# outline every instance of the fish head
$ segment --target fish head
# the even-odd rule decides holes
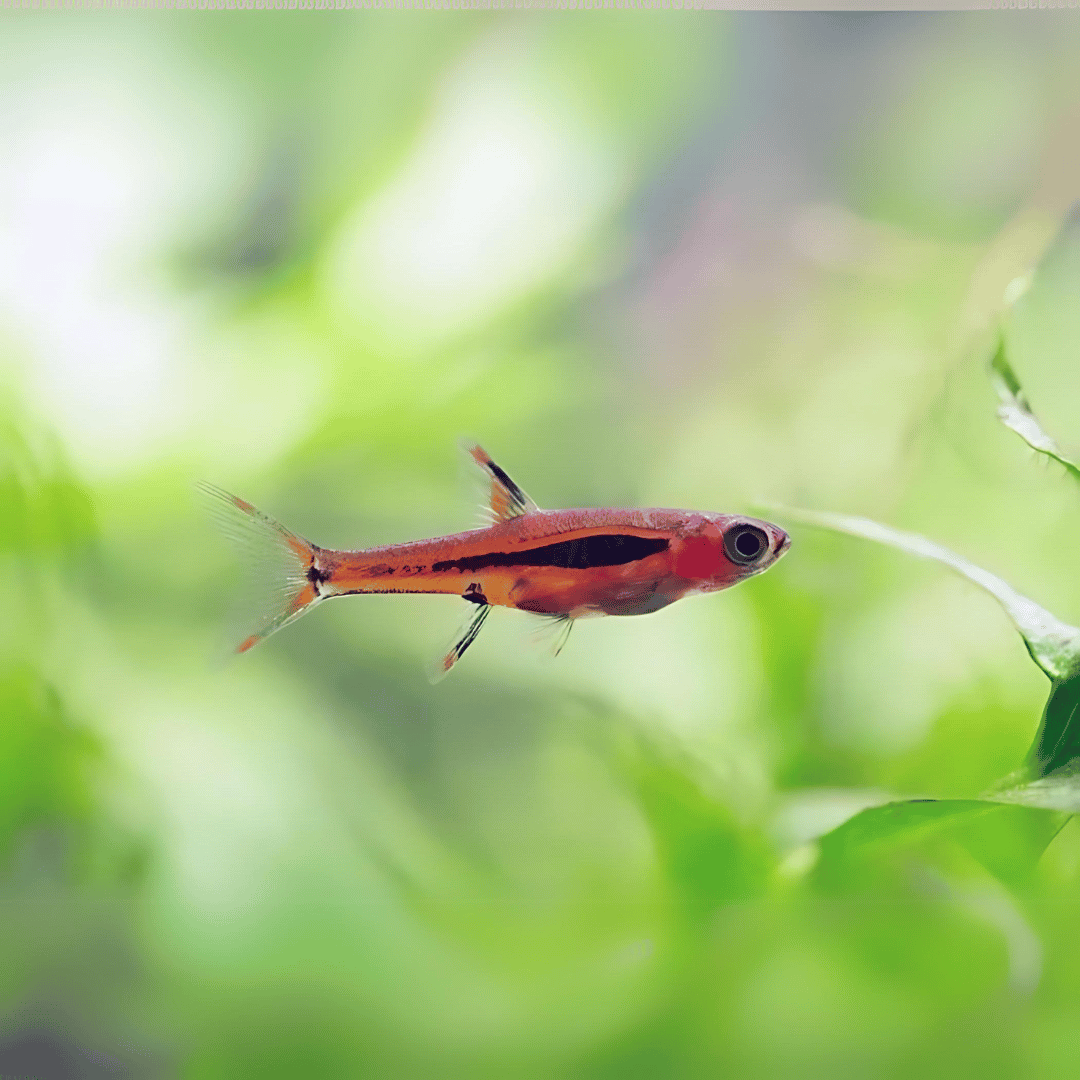
[[[790,538],[786,531],[771,522],[739,515],[701,514],[688,521],[675,543],[675,569],[678,576],[697,581],[704,592],[722,589],[762,572],[774,564],[790,548]]]

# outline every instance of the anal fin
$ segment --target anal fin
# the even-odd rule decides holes
[[[444,678],[475,640],[491,610],[489,604],[478,604],[455,636],[453,643],[445,654],[428,673],[430,682],[435,683]]]

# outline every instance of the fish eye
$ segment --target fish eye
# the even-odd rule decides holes
[[[728,530],[724,537],[724,549],[729,559],[739,565],[748,565],[759,559],[768,550],[768,537],[764,531],[749,524],[737,526]]]

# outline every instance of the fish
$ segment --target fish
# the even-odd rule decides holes
[[[464,447],[490,483],[486,526],[461,533],[358,550],[337,550],[316,546],[243,499],[213,485],[200,484],[228,530],[250,553],[269,551],[278,557],[270,584],[274,601],[258,625],[234,650],[243,654],[326,599],[357,594],[450,594],[473,605],[459,632],[432,672],[433,682],[448,674],[476,639],[493,606],[509,607],[546,618],[559,628],[558,653],[576,619],[593,616],[630,616],[655,612],[686,596],[720,591],[767,570],[790,548],[790,536],[776,524],[743,515],[671,509],[590,508],[542,510],[478,444],[468,443]]]

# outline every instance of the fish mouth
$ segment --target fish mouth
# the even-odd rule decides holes
[[[791,547],[791,536],[785,532],[783,534],[783,538],[777,546],[775,552],[775,558],[778,559]]]

